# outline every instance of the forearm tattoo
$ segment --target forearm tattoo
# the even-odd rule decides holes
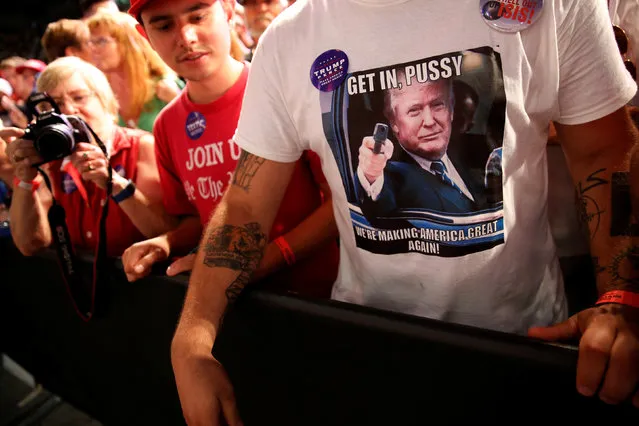
[[[611,236],[635,236],[639,235],[639,227],[637,223],[633,223],[632,204],[631,197],[629,172],[616,172],[612,174],[611,193],[611,228],[610,230]]]
[[[601,209],[598,202],[588,193],[595,188],[604,185],[608,185],[610,182],[598,176],[605,173],[606,169],[599,169],[587,177],[584,182],[579,182],[576,189],[576,207],[580,224],[589,234],[591,239],[594,238],[599,229],[601,219],[601,215],[606,211]]]
[[[259,223],[253,222],[242,226],[224,225],[213,230],[209,235],[204,247],[204,265],[211,267],[221,267],[239,271],[239,275],[228,287],[225,292],[229,305],[235,301],[249,281],[253,272],[259,265],[265,248],[267,244],[267,236],[262,232]]]
[[[233,177],[232,184],[238,186],[246,192],[249,192],[251,183],[256,173],[266,160],[264,158],[258,157],[244,151],[242,151]]]
[[[638,235],[637,230],[637,225],[633,223],[629,181],[627,172],[616,172],[612,173],[610,182],[600,176],[607,170],[601,169],[593,173],[584,181],[577,186],[577,202],[578,212],[581,224],[591,231],[590,237],[594,238],[600,228],[602,214],[610,214],[610,236],[614,237]],[[612,288],[619,289],[639,290],[639,279],[636,274],[639,269],[639,246],[629,245],[627,247],[617,250],[611,256],[609,263],[600,263],[599,257],[593,257],[594,270],[596,275],[607,274],[608,285]],[[591,193],[593,189],[604,185],[610,185],[610,203],[609,212],[601,208],[599,203]]]
[[[639,278],[636,273],[639,269],[639,246],[630,246],[620,252],[614,256],[608,269],[608,271],[611,276],[613,285],[617,289],[639,291]]]

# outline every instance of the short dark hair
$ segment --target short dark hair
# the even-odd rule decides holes
[[[60,57],[66,56],[66,50],[69,46],[81,50],[83,43],[88,42],[90,35],[89,30],[85,23],[80,20],[62,19],[48,25],[42,38],[41,43],[48,60],[52,61]]]

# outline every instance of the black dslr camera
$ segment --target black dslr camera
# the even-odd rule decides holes
[[[62,114],[58,106],[52,98],[46,93],[35,93],[28,98],[26,105],[31,116],[37,119],[25,129],[24,139],[33,140],[35,149],[43,160],[37,166],[66,157],[74,151],[78,142],[90,142],[90,136],[92,132],[87,124],[80,117]],[[49,104],[51,108],[37,109],[40,104]]]

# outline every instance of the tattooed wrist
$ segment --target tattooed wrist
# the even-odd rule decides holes
[[[234,302],[248,283],[254,270],[259,266],[265,248],[267,244],[267,237],[261,230],[259,223],[253,222],[242,226],[224,225],[214,229],[210,232],[205,243],[203,251],[204,255],[203,262],[206,266],[227,268],[239,272],[238,277],[229,285],[225,291],[229,304]]]

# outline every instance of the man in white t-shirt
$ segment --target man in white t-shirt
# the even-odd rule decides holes
[[[341,239],[340,272],[331,296],[336,300],[552,340],[580,338],[577,384],[579,392],[614,404],[630,398],[639,407],[639,305],[633,260],[636,249],[623,234],[629,226],[628,200],[618,196],[618,187],[627,181],[628,155],[638,136],[623,107],[637,90],[618,54],[604,3],[599,0],[551,0],[527,3],[532,9],[502,2],[495,13],[482,14],[474,0],[320,0],[298,2],[283,12],[262,37],[254,59],[235,140],[248,153],[238,165],[233,182],[209,224],[192,276],[184,308],[172,345],[173,365],[181,366],[176,378],[185,415],[194,422],[214,419],[221,411],[231,425],[238,424],[231,388],[221,365],[210,354],[223,313],[246,284],[260,251],[257,244],[265,238],[290,177],[294,162],[306,148],[317,152],[333,194],[335,216]],[[363,214],[356,183],[358,151],[363,138],[371,135],[376,123],[391,125],[383,115],[384,92],[391,87],[400,90],[416,83],[448,78],[466,83],[476,91],[479,99],[472,126],[457,143],[459,151],[468,151],[467,172],[484,177],[490,153],[499,153],[503,183],[503,199],[486,209],[454,213],[408,205],[369,221]],[[598,290],[606,303],[583,311],[569,319],[556,250],[548,224],[546,143],[549,121],[554,121],[576,185],[583,218],[591,232],[591,255],[596,259]],[[214,236],[223,228],[233,238],[219,242]],[[227,245],[239,239],[247,244],[241,247]],[[405,70],[403,77],[392,71],[398,67]]]

